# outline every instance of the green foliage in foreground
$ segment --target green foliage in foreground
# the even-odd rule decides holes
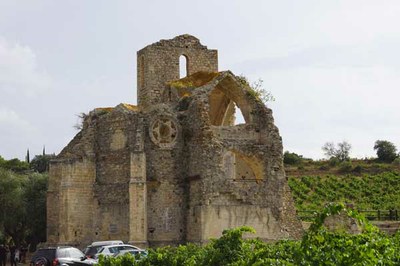
[[[330,202],[344,202],[352,204],[356,209],[363,210],[380,210],[400,209],[400,177],[400,173],[396,172],[387,172],[382,174],[372,175],[365,175],[359,176],[355,175],[337,176],[330,175],[324,176],[306,176],[289,178],[288,184],[290,186],[297,210],[320,210],[322,206]]]
[[[25,243],[30,245],[34,249],[37,243],[46,241],[46,204],[47,174],[32,173],[28,174],[19,174],[12,171],[4,169],[0,167],[0,243],[14,243],[18,245]]]
[[[136,258],[128,254],[123,257],[100,257],[99,266],[109,266],[114,265],[119,266],[138,265],[142,266],[157,265],[175,266],[182,265],[210,265],[214,266],[221,265],[243,266],[248,265],[400,265],[400,234],[390,237],[380,232],[364,219],[353,212],[346,210],[342,204],[331,204],[318,214],[310,228],[300,241],[284,240],[274,243],[268,243],[255,239],[251,240],[242,238],[243,233],[251,233],[254,229],[243,227],[224,231],[221,238],[213,240],[208,244],[203,246],[192,244],[170,247],[159,248],[154,250],[150,249],[147,257]],[[330,232],[323,225],[325,217],[343,212],[359,221],[363,230],[361,234],[353,235],[343,232]]]

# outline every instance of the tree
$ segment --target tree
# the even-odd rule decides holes
[[[345,141],[342,142],[337,144],[337,148],[333,142],[329,142],[325,143],[321,150],[323,150],[325,155],[329,158],[334,158],[342,162],[350,159],[349,154],[350,154],[351,146],[352,145]]]
[[[25,238],[26,242],[31,244],[31,249],[35,250],[38,243],[46,241],[46,194],[47,190],[48,178],[47,174],[43,174],[33,173],[27,178],[25,183],[22,197],[24,204],[25,208],[26,220],[26,227]]]
[[[27,152],[25,160],[27,163],[30,163],[30,156],[29,149],[27,149]]]
[[[290,153],[289,151],[285,151],[284,154],[284,163],[288,165],[296,165],[302,163],[303,159],[304,159],[302,155],[299,155],[295,153]]]
[[[53,155],[36,155],[32,160],[30,164],[31,168],[35,171],[41,173],[47,172],[49,169],[49,163],[51,159],[55,158],[55,157],[54,153]]]
[[[390,163],[394,161],[398,156],[397,153],[397,149],[394,144],[388,141],[384,140],[378,140],[375,142],[374,149],[375,151],[376,149],[377,155],[379,160],[383,162]]]
[[[46,203],[47,181],[47,175],[38,173],[22,174],[18,174],[0,167],[0,238],[7,239],[11,238],[16,245],[18,245],[25,241],[35,248],[37,243],[46,241]]]
[[[29,170],[29,165],[27,162],[21,161],[20,160],[16,158],[8,160],[6,160],[1,157],[0,160],[0,168],[2,168],[16,172],[20,173],[25,171],[28,170]]]
[[[12,238],[17,245],[23,237],[23,233],[25,229],[24,222],[26,220],[24,216],[25,209],[22,200],[24,176],[16,174],[9,170],[1,169],[0,167],[0,200],[1,204],[0,213],[0,228],[4,235]]]

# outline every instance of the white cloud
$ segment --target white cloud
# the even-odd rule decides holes
[[[18,113],[13,110],[12,110],[5,108],[1,108],[0,111],[0,126],[3,135],[7,133],[9,133],[12,137],[12,135],[16,136],[21,135],[27,133],[36,133],[37,129],[30,123],[19,115]]]
[[[266,70],[263,77],[267,86],[278,100],[270,104],[275,114],[276,121],[281,131],[285,145],[285,149],[298,152],[306,156],[316,158],[322,157],[322,152],[320,148],[325,142],[330,141],[338,142],[346,140],[353,144],[353,157],[374,156],[373,143],[378,139],[386,139],[395,143],[400,143],[400,138],[398,134],[400,127],[396,121],[400,121],[400,112],[398,112],[398,101],[400,94],[397,89],[400,85],[400,79],[398,75],[398,70],[381,66],[361,67],[353,67],[343,66],[332,68],[322,68],[313,66],[284,69]]]
[[[17,112],[11,109],[5,108],[0,108],[0,131],[1,135],[0,156],[1,156],[7,159],[18,157],[22,159],[27,148],[37,145],[36,141],[39,139],[39,132],[38,128],[31,123]]]
[[[36,55],[29,46],[22,45],[18,43],[14,43],[10,42],[5,39],[0,37],[0,93],[6,93],[9,95],[16,95],[21,96],[21,93],[26,96],[34,96],[48,91],[51,86],[51,79],[47,73],[39,69],[37,63]]]

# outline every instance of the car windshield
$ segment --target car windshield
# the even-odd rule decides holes
[[[87,255],[93,255],[99,252],[103,247],[101,246],[89,246],[91,247],[87,247],[84,252],[86,256]]]
[[[110,253],[115,253],[119,251],[118,247],[110,247],[109,249]]]
[[[70,257],[75,258],[80,258],[84,257],[84,254],[79,250],[75,248],[71,248],[70,250],[69,248],[69,253]]]
[[[53,249],[41,249],[37,250],[35,254],[32,256],[32,260],[39,257],[45,257],[49,259],[49,260],[53,260],[55,257],[56,253],[56,249],[52,248]]]

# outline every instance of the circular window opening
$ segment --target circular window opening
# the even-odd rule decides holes
[[[177,125],[175,121],[171,118],[161,117],[162,118],[157,118],[152,124],[150,128],[150,136],[153,142],[157,145],[162,148],[168,148],[172,147],[175,143],[177,138]]]

